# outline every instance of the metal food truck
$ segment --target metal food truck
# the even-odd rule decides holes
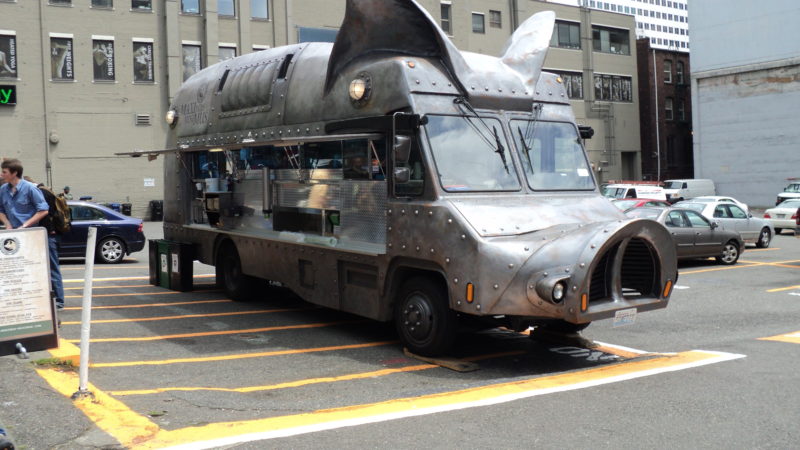
[[[541,70],[553,28],[554,12],[534,14],[514,32],[500,58],[458,51],[430,15],[413,0],[347,0],[345,18],[335,43],[301,43],[247,54],[208,67],[187,80],[175,96],[167,116],[170,132],[165,157],[164,238],[191,245],[194,259],[216,267],[217,280],[232,299],[258,295],[264,280],[281,284],[312,303],[382,321],[394,321],[401,341],[412,352],[429,355],[446,352],[463,323],[522,330],[535,326],[575,333],[597,319],[632,320],[637,313],[666,307],[677,274],[675,246],[667,230],[653,221],[627,218],[599,193],[561,78]]]

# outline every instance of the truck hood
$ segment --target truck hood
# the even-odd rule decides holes
[[[449,200],[454,207],[474,229],[480,235],[484,237],[518,235],[546,229],[558,225],[585,224],[629,219],[607,199],[596,193],[584,194],[483,196],[453,198]],[[527,208],[519,208],[522,204]]]

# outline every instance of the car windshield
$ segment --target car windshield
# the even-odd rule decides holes
[[[680,207],[690,209],[698,212],[702,212],[706,205],[702,203],[680,202],[679,202],[675,205]]]
[[[683,184],[683,182],[679,181],[673,181],[669,182],[665,182],[664,187],[666,189],[681,189]]]
[[[425,127],[441,184],[446,191],[515,191],[521,188],[499,121],[495,119],[428,115],[428,122]]]
[[[784,189],[785,192],[796,193],[800,192],[800,183],[793,183],[789,185]]]
[[[593,190],[595,185],[590,168],[578,136],[575,126],[569,123],[520,120],[511,120],[511,127],[529,186],[535,190]]]
[[[642,218],[655,220],[662,213],[663,209],[657,208],[634,208],[636,209],[631,209],[625,212],[626,215],[633,218]]]
[[[800,208],[800,200],[788,200],[780,203],[777,207],[784,208],[789,208],[793,209]]]

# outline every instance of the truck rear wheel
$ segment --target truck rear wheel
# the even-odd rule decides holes
[[[218,284],[231,299],[238,301],[247,301],[252,299],[255,295],[256,279],[243,273],[240,259],[235,245],[231,242],[227,242],[220,247],[216,262],[216,276]]]
[[[429,356],[439,355],[449,350],[455,340],[457,329],[457,315],[449,308],[447,295],[444,287],[430,278],[420,277],[414,277],[405,282],[398,293],[394,311],[395,325],[401,341],[411,352],[422,355]]]

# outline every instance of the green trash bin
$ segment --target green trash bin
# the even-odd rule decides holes
[[[176,242],[169,242],[169,265],[170,289],[185,292],[193,290],[193,263],[194,259],[193,248],[191,244]]]
[[[148,242],[149,270],[149,280],[150,284],[155,286],[159,286],[159,270],[158,241],[150,239]]]

